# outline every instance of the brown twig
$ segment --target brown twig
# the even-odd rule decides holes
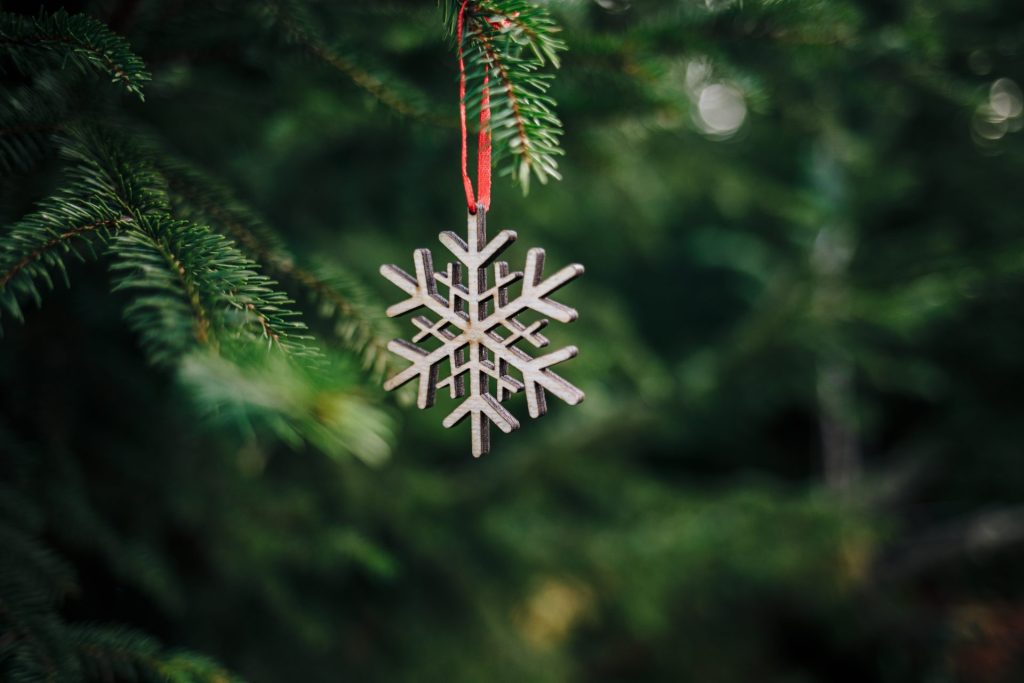
[[[109,219],[92,223],[74,228],[58,235],[28,254],[16,263],[0,277],[0,289],[4,288],[16,275],[33,262],[41,258],[43,254],[54,247],[82,234],[104,228],[133,222],[132,218],[125,216],[115,219]]]

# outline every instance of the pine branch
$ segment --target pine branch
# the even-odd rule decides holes
[[[117,84],[144,100],[142,85],[151,78],[142,60],[132,51],[128,42],[94,18],[84,15],[71,15],[62,10],[48,16],[41,14],[34,19],[7,13],[0,14],[0,45],[17,68],[28,75],[37,72],[41,59],[59,59],[62,68],[71,67],[83,73],[96,72],[104,74]]]
[[[96,135],[80,130],[72,130],[59,141],[64,158],[72,162],[66,173],[68,184],[42,203],[37,211],[21,220],[0,237],[0,305],[19,321],[23,319],[21,300],[30,299],[40,306],[42,295],[40,284],[50,291],[54,286],[54,274],[58,273],[67,285],[66,258],[72,256],[82,260],[98,256],[97,246],[106,242],[117,229],[137,224],[138,217],[159,209],[166,203],[157,178],[143,169],[126,164],[120,151],[108,145]]]
[[[546,9],[524,0],[470,0],[465,6],[462,47],[467,65],[467,110],[470,115],[478,115],[481,107],[485,75],[489,77],[491,128],[495,148],[494,161],[501,175],[510,175],[527,191],[531,174],[544,183],[550,178],[560,179],[556,157],[563,154],[559,140],[563,127],[554,110],[555,102],[547,94],[553,75],[537,73],[548,64],[559,67],[559,53],[567,47],[557,36],[559,29]],[[444,4],[444,20],[451,35],[456,35],[455,29],[462,0],[447,0]]]
[[[195,653],[183,651],[164,651],[160,644],[151,637],[131,629],[90,624],[76,624],[68,628],[68,637],[76,650],[82,671],[88,681],[116,681],[126,683],[242,683],[240,679],[209,658]]]
[[[69,173],[80,179],[89,192],[88,200],[112,208],[139,221],[145,216],[166,216],[170,210],[165,184],[162,179],[146,162],[143,152],[122,135],[107,128],[78,126],[68,128],[56,138],[61,157],[71,163]]]
[[[306,3],[299,0],[268,0],[259,6],[270,23],[282,29],[289,42],[300,47],[318,60],[346,77],[381,103],[403,116],[425,121],[434,125],[450,125],[448,119],[429,112],[422,96],[408,85],[399,81],[395,78],[383,75],[379,69],[373,70],[361,66],[356,58],[331,45],[321,32],[318,23],[310,14]]]
[[[107,627],[91,624],[81,624],[68,627],[68,637],[78,656],[81,668],[87,680],[104,681],[152,681],[159,680],[158,672],[160,647],[152,638],[127,628]]]
[[[181,218],[207,224],[235,240],[247,254],[275,273],[288,271],[294,268],[294,259],[285,245],[283,238],[253,211],[236,197],[230,189],[209,175],[162,150],[154,156],[154,165],[167,183],[174,214]]]
[[[389,457],[394,426],[391,418],[379,407],[371,403],[358,388],[362,380],[346,366],[343,359],[311,372],[284,362],[280,357],[247,353],[243,348],[228,354],[234,362],[227,361],[222,354],[196,352],[187,356],[181,365],[179,379],[207,415],[254,433],[259,425],[268,428],[280,439],[296,448],[305,440],[333,458],[347,452],[370,465],[378,465]]]
[[[174,212],[178,217],[209,225],[215,230],[233,239],[246,254],[282,282],[294,285],[298,292],[314,304],[318,315],[331,323],[334,334],[348,348],[361,355],[364,367],[379,375],[385,372],[392,355],[386,352],[387,341],[394,337],[391,323],[386,317],[374,314],[375,307],[365,303],[369,298],[353,278],[337,273],[327,276],[298,264],[278,234],[228,189],[200,171],[163,153],[155,163],[167,183]]]
[[[0,276],[0,288],[6,288],[9,282],[42,259],[50,255],[57,247],[70,248],[69,243],[86,234],[101,231],[105,231],[127,220],[124,217],[98,220],[73,227],[60,233],[36,246],[15,262]],[[46,228],[28,231],[27,241],[37,238]],[[39,277],[46,279],[48,285],[52,286],[52,282],[49,278],[46,270],[40,268]],[[63,261],[59,259],[54,259],[55,265],[61,268],[62,272],[66,277],[66,271],[63,271]],[[15,234],[13,238],[16,242],[21,235]],[[32,293],[37,296],[36,292]]]
[[[77,662],[63,632],[63,626],[53,607],[54,603],[74,589],[73,573],[66,563],[43,546],[36,538],[42,529],[42,519],[32,502],[6,486],[0,484],[0,508],[4,513],[0,518],[0,593],[0,678],[6,681],[53,681],[76,680],[78,675]]]
[[[320,269],[294,268],[291,275],[315,305],[318,316],[332,323],[333,334],[351,349],[361,354],[362,366],[377,377],[383,377],[394,360],[394,356],[386,350],[389,340],[394,338],[393,323],[385,316],[381,315],[382,307],[371,301],[371,297],[356,279],[336,269],[330,274],[326,274]]]
[[[16,683],[61,683],[81,681],[198,682],[225,683],[239,680],[209,659],[189,652],[166,651],[152,638],[131,629],[93,624],[69,624],[58,611],[60,600],[77,589],[72,571],[65,561],[39,541],[44,532],[43,517],[33,501],[0,483],[0,569],[0,680]],[[11,446],[0,431],[0,446]]]
[[[270,347],[296,357],[311,358],[317,355],[303,324],[295,319],[299,314],[288,307],[291,302],[282,293],[274,291],[272,281],[256,272],[257,266],[247,258],[226,238],[203,226],[167,219],[147,219],[141,229],[122,233],[111,244],[112,270],[120,274],[114,289],[131,291],[135,296],[126,311],[127,320],[140,335],[150,357],[159,364],[174,363],[196,345],[218,348],[222,339],[262,340]]]
[[[78,246],[89,247],[87,255],[96,257],[95,242],[109,243],[108,253],[113,257],[112,269],[120,275],[114,290],[128,290],[136,295],[125,312],[154,363],[171,364],[195,344],[217,346],[219,336],[264,341],[268,346],[295,357],[310,358],[317,356],[286,295],[226,238],[187,221],[172,220],[163,180],[147,161],[146,150],[119,137],[89,129],[72,129],[59,139],[63,157],[73,163],[68,172],[71,184],[43,203],[39,211],[20,222],[0,240],[0,302],[18,319],[23,318],[19,299],[28,298],[40,303],[39,281],[53,289],[52,271],[59,271],[67,280],[64,260],[69,252],[81,256]]]
[[[141,339],[148,357],[156,364],[172,364],[194,345],[212,344],[210,316],[193,275],[182,266],[182,245],[176,241],[169,243],[176,231],[191,227],[188,223],[171,226],[158,223],[144,232],[126,233],[117,237],[111,251],[113,259],[110,270],[121,275],[115,280],[114,291],[129,290],[133,296],[125,311],[125,317]]]
[[[167,683],[243,683],[243,679],[233,675],[216,662],[206,657],[190,652],[179,652],[166,655],[157,663],[155,668]]]
[[[310,299],[326,298],[321,313],[351,327],[347,345],[364,349],[368,357],[386,358],[383,347],[388,334],[378,334],[366,313],[336,283],[295,267],[278,237],[224,190],[155,153],[151,146],[108,132],[74,127],[59,137],[62,156],[71,163],[67,174],[74,181],[0,241],[6,274],[0,292],[19,315],[18,298],[40,298],[36,282],[41,279],[52,286],[49,270],[64,268],[64,246],[92,235],[101,237],[115,277],[114,290],[130,294],[125,315],[152,363],[182,368],[180,377],[210,413],[240,416],[272,425],[281,439],[309,441],[331,455],[344,449],[373,464],[388,456],[391,427],[385,415],[351,390],[351,386],[323,386],[319,378],[323,360],[288,298],[231,239],[196,221],[205,219],[238,238],[249,250],[311,292]],[[211,365],[199,375],[187,371],[201,354]],[[261,393],[275,395],[271,403],[254,403],[253,396]],[[224,389],[246,383],[254,393]],[[168,178],[176,184],[172,195],[168,195]],[[173,219],[173,211],[194,220]],[[202,383],[219,378],[213,388]]]
[[[20,321],[24,318],[20,300],[30,299],[39,307],[42,298],[41,283],[48,291],[54,288],[54,275],[58,274],[69,285],[65,260],[69,255],[81,260],[97,257],[96,245],[107,242],[114,231],[133,222],[133,218],[107,203],[94,201],[91,196],[95,189],[94,179],[76,170],[70,173],[72,180],[71,184],[40,204],[38,211],[24,218],[0,237],[0,306]]]

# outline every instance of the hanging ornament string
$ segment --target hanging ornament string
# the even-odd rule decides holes
[[[469,212],[474,215],[479,204],[485,211],[489,208],[491,196],[491,143],[489,93],[489,67],[485,65],[482,89],[477,156],[477,184],[479,195],[475,196],[472,182],[468,172],[468,137],[466,109],[466,77],[462,44],[463,40],[464,16],[469,0],[463,0],[457,18],[457,34],[459,73],[459,82],[461,138],[461,171]]]
[[[491,198],[492,146],[488,68],[495,66],[496,86],[511,99],[513,95],[491,38],[509,37],[519,13],[490,10],[492,4],[477,0],[470,11],[486,11],[489,16],[471,16],[470,31],[478,31],[481,79],[476,195],[468,170],[467,92],[463,37],[469,0],[461,0],[456,21],[461,127],[461,169],[469,215],[465,240],[448,230],[438,237],[455,258],[436,271],[430,249],[415,249],[413,256],[415,276],[390,263],[381,267],[380,273],[409,297],[387,308],[388,318],[425,308],[425,312],[411,319],[418,331],[411,340],[393,339],[386,348],[410,364],[383,383],[388,391],[418,379],[417,404],[422,410],[434,404],[439,388],[449,387],[451,399],[461,401],[441,422],[447,429],[469,418],[472,454],[477,457],[489,452],[491,424],[507,434],[521,425],[504,404],[515,393],[524,391],[529,415],[536,418],[547,412],[548,393],[574,406],[584,400],[584,393],[550,368],[577,355],[577,347],[569,346],[534,356],[523,347],[543,348],[549,341],[538,332],[550,319],[565,323],[577,319],[577,311],[550,298],[555,291],[583,273],[583,267],[575,263],[545,277],[543,271],[545,256],[543,248],[529,249],[522,272],[511,272],[508,261],[496,260],[518,237],[513,230],[503,230],[489,240],[485,221]],[[520,321],[517,316],[526,313],[532,321]],[[493,267],[493,287],[488,284]],[[427,340],[427,348],[416,345]],[[449,374],[440,378],[441,368]]]

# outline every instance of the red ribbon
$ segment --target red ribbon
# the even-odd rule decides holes
[[[491,196],[491,141],[489,99],[489,67],[485,66],[479,124],[477,167],[477,181],[479,196],[475,197],[472,183],[468,173],[468,136],[466,118],[466,79],[462,46],[464,13],[469,0],[463,0],[457,19],[457,36],[460,83],[459,89],[460,97],[460,120],[462,141],[461,156],[462,176],[469,212],[475,215],[478,203],[485,211],[489,208]]]

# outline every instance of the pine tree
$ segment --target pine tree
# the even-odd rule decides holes
[[[117,90],[143,103],[151,72],[126,39],[92,16],[59,11],[35,15],[0,14],[0,47],[16,76],[0,95],[4,102],[0,163],[8,179],[24,178],[55,159],[60,178],[54,190],[0,236],[0,302],[7,317],[21,324],[57,285],[70,286],[71,261],[105,261],[111,276],[110,292],[121,296],[125,320],[151,364],[177,374],[200,412],[253,429],[261,425],[292,446],[309,443],[329,454],[347,453],[378,464],[389,452],[390,419],[357,389],[366,379],[345,370],[348,356],[356,355],[372,379],[388,368],[384,350],[388,325],[364,302],[360,285],[335,267],[333,276],[297,262],[282,237],[223,184],[167,148],[159,133],[126,107]],[[8,633],[0,663],[10,680],[229,680],[221,668],[195,655],[166,653],[154,641],[131,630],[65,623],[58,610],[60,599],[74,589],[72,571],[40,545],[40,522],[3,529],[12,550],[5,558],[3,624]],[[443,8],[446,23],[462,12],[468,28],[464,47],[471,55],[467,101],[481,102],[484,64],[493,69],[500,91],[492,99],[494,140],[525,189],[531,172],[542,180],[555,175],[560,124],[545,93],[548,77],[534,72],[564,49],[548,12],[525,2],[477,2]],[[425,117],[411,88],[376,76],[329,44],[320,32],[312,5],[286,1],[241,5],[235,10],[255,34],[283,43],[270,54],[298,48],[346,77],[402,116]],[[325,354],[284,287],[292,289],[323,322],[337,349]],[[139,8],[126,3],[114,18],[157,23],[166,7]],[[38,517],[13,489],[2,499],[12,512]]]
[[[1024,668],[1018,653],[1023,477],[1019,449],[1022,246],[1014,181],[1024,173],[1021,6],[1006,0],[875,3],[864,0],[393,0],[357,3],[304,0],[73,0],[67,3],[4,3],[0,22],[0,679],[16,681],[268,681],[1017,680]],[[466,220],[459,179],[458,52],[465,58],[467,121],[476,123],[487,80],[497,175],[491,222],[514,227],[563,263],[584,262],[588,275],[565,299],[582,313],[569,341],[582,350],[572,378],[589,396],[579,409],[558,411],[478,462],[465,453],[465,435],[382,395],[380,381],[397,370],[385,343],[403,333],[382,315],[394,294],[376,271]]]

